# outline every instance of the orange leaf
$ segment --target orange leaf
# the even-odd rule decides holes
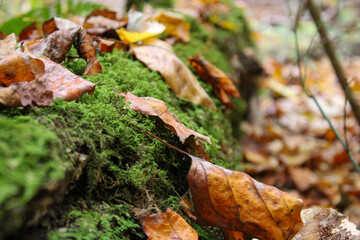
[[[238,98],[240,97],[240,93],[238,91],[230,78],[226,74],[206,60],[200,55],[196,55],[195,57],[189,59],[190,65],[196,69],[198,74],[204,79],[205,79],[207,83],[213,86],[213,90],[215,94],[221,101],[225,105],[229,108],[233,108],[227,95]]]
[[[198,240],[198,234],[180,215],[168,208],[165,213],[156,214],[149,216],[144,217],[141,221],[143,226],[143,230],[145,234],[149,237],[148,240],[169,240],[173,239],[184,240]]]
[[[228,230],[220,229],[223,235],[226,240],[244,240],[244,236],[242,232]]]
[[[44,74],[45,70],[44,63],[40,59],[34,58],[25,53],[17,52],[13,52],[8,56],[0,60],[0,82],[8,86],[10,83],[19,82],[31,81],[39,77]]]
[[[129,92],[125,94],[125,101],[131,102],[129,106],[132,109],[143,114],[152,116],[156,116],[160,118],[171,130],[176,136],[178,136],[181,142],[185,143],[186,139],[193,135],[195,138],[211,143],[210,138],[185,127],[180,121],[177,116],[169,111],[168,108],[164,102],[159,100],[155,98],[147,97],[138,97],[133,94]]]
[[[192,159],[192,164],[187,177],[198,223],[202,225],[215,226],[225,230],[240,231],[248,236],[255,237],[260,239],[275,240],[287,239],[294,235],[302,226],[302,222],[300,216],[300,212],[303,206],[303,201],[292,196],[273,187],[258,182],[245,173],[228,170],[215,165],[190,155]]]

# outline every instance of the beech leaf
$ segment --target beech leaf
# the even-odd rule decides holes
[[[185,127],[180,121],[177,116],[169,111],[168,108],[164,102],[155,98],[147,97],[138,97],[133,94],[129,92],[124,95],[122,93],[121,95],[125,96],[125,101],[131,102],[129,106],[132,109],[145,115],[156,116],[160,118],[171,130],[175,135],[179,137],[180,141],[184,144],[186,140],[192,135],[198,139],[206,142],[211,143],[210,138],[194,131]]]
[[[155,42],[151,42],[150,45],[132,45],[130,51],[135,54],[136,58],[145,64],[149,69],[160,72],[163,77],[174,93],[193,103],[201,105],[213,110],[217,110],[212,100],[201,86],[196,78],[189,69],[175,54],[172,50],[172,47],[163,41],[159,40]]]
[[[33,22],[33,23],[26,27],[20,32],[19,37],[19,42],[22,41],[26,40],[31,41],[37,40],[42,38],[42,32],[40,28],[36,26],[36,22]]]
[[[141,221],[143,228],[144,233],[148,236],[148,240],[164,240],[168,239],[189,240],[198,240],[198,234],[180,215],[168,208],[165,213],[156,214],[144,217]]]
[[[52,33],[58,30],[71,30],[79,28],[82,29],[82,27],[74,22],[70,20],[61,18],[54,17],[44,22],[42,26],[43,33],[47,36]]]
[[[194,208],[198,223],[202,225],[213,226],[226,230],[239,231],[243,232],[246,236],[255,237],[260,239],[275,240],[287,239],[291,237],[301,228],[302,224],[300,216],[300,212],[303,206],[303,201],[292,196],[274,187],[263,184],[253,179],[245,173],[225,169],[190,155],[192,159],[192,164],[189,172],[187,176],[193,202]]]
[[[305,209],[301,212],[301,214],[304,225],[298,233],[294,236],[293,240],[308,240],[337,239],[360,239],[360,231],[356,229],[356,225],[348,221],[348,217],[336,211],[335,209],[329,208],[311,207],[313,208]]]
[[[196,69],[198,74],[209,84],[213,86],[213,90],[215,94],[227,108],[232,108],[228,95],[233,96],[231,97],[239,98],[240,94],[231,79],[222,71],[206,60],[200,55],[196,55],[196,56],[189,59],[190,65]]]

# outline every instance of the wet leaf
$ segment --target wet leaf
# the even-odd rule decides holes
[[[54,32],[47,36],[47,38],[36,41],[31,43],[27,46],[31,53],[37,56],[44,56],[57,63],[60,63],[64,61],[68,52],[69,52],[75,40],[78,37],[80,30],[78,27],[72,30],[58,30]]]
[[[33,22],[33,23],[26,27],[20,32],[19,37],[19,42],[22,41],[26,40],[31,41],[37,40],[42,38],[42,32],[40,28],[36,26],[36,22]]]
[[[175,94],[193,103],[202,105],[210,109],[215,110],[216,108],[212,100],[200,85],[196,78],[189,69],[174,53],[171,46],[160,40],[148,43],[148,45],[133,45],[130,50],[131,52],[135,54],[136,58],[145,64],[149,69],[160,72],[160,73]]]
[[[360,239],[360,231],[356,229],[356,225],[348,221],[348,218],[344,215],[331,208],[327,208],[313,207],[314,208],[305,209],[301,212],[301,216],[304,223],[304,225],[298,233],[294,236],[293,240],[308,240],[337,239],[355,239]]]
[[[190,31],[191,25],[187,22],[186,22],[184,17],[183,15],[171,12],[170,11],[160,10],[158,14],[153,18],[160,23],[164,24],[166,28],[165,32],[173,36],[179,37],[182,41],[186,42],[190,41]]]
[[[144,217],[141,221],[143,228],[143,230],[148,237],[148,240],[164,240],[168,239],[169,240],[173,239],[184,240],[198,240],[198,234],[180,215],[168,208],[165,213],[156,214]]]
[[[159,100],[155,98],[147,97],[138,97],[133,94],[129,92],[124,95],[125,97],[125,101],[131,102],[129,106],[132,109],[143,114],[152,116],[156,116],[160,118],[171,130],[175,135],[179,137],[180,141],[184,144],[185,142],[191,135],[198,139],[206,142],[211,143],[210,138],[185,127],[180,121],[177,116],[169,111],[167,106],[166,106],[165,102]]]
[[[77,51],[80,57],[86,60],[87,64],[83,74],[84,75],[92,76],[102,72],[102,68],[98,59],[97,58],[97,54],[100,52],[101,46],[100,47],[101,42],[99,38],[91,35],[87,34],[85,30],[84,30],[80,32],[76,45]]]
[[[198,74],[204,79],[205,79],[207,83],[213,86],[213,90],[215,94],[221,101],[225,105],[229,108],[232,108],[229,97],[227,95],[238,98],[240,97],[240,94],[232,81],[226,74],[206,60],[200,55],[196,55],[195,57],[189,59],[190,65],[196,69]]]
[[[303,206],[303,201],[277,189],[277,188],[260,183],[253,179],[245,173],[228,170],[215,165],[195,157],[191,156],[192,160],[192,164],[187,177],[198,223],[202,225],[215,226],[225,230],[240,231],[249,236],[261,239],[273,240],[287,239],[291,237],[301,228],[302,224],[300,217],[300,212]]]

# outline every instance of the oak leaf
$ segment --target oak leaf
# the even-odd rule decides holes
[[[229,108],[233,108],[232,107],[230,100],[228,96],[229,95],[236,98],[240,98],[240,94],[231,79],[222,71],[206,60],[200,55],[196,55],[196,56],[189,59],[190,65],[196,69],[198,74],[204,79],[205,79],[207,83],[213,86],[213,90],[215,94],[221,101],[225,105]]]
[[[201,105],[213,110],[217,110],[213,102],[186,65],[174,53],[171,46],[163,41],[157,39],[156,41],[148,43],[148,45],[132,45],[130,51],[135,54],[136,58],[145,64],[149,69],[160,72],[160,73],[175,94],[193,103]]]
[[[141,222],[142,224],[144,233],[148,236],[148,240],[164,240],[168,239],[189,240],[198,240],[198,234],[180,215],[168,208],[165,213],[156,214],[148,216],[142,218]]]
[[[273,187],[258,182],[245,173],[228,170],[205,161],[190,155],[188,156],[192,158],[192,164],[189,172],[187,176],[193,202],[194,208],[198,223],[202,225],[215,226],[224,230],[241,231],[247,236],[254,237],[261,239],[274,240],[288,239],[294,235],[302,226],[302,222],[300,216],[300,212],[303,206],[303,201],[292,196]]]
[[[130,103],[129,107],[134,110],[143,114],[152,116],[156,116],[160,118],[171,130],[175,135],[179,137],[180,141],[184,144],[187,139],[192,135],[198,139],[206,142],[211,143],[210,138],[194,131],[185,127],[180,121],[177,116],[169,111],[168,108],[164,102],[155,98],[147,97],[138,97],[133,94],[129,92],[121,95],[125,96],[125,101],[129,101]]]

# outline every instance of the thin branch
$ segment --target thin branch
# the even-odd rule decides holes
[[[356,171],[360,174],[360,168],[356,161],[355,160],[348,146],[341,137],[339,133],[334,126],[331,121],[326,114],[319,103],[314,95],[312,95],[310,91],[305,88],[306,75],[304,79],[304,77],[302,72],[301,63],[301,57],[298,38],[297,29],[298,28],[294,28],[293,31],[294,36],[295,40],[296,53],[297,57],[297,62],[300,74],[299,78],[300,78],[301,85],[305,94],[313,100],[323,117],[327,122],[339,141],[343,147],[346,153],[353,165]],[[289,17],[291,21],[291,18],[292,12],[289,4],[289,0],[286,0],[289,13]],[[304,0],[307,1],[312,1],[310,0]]]
[[[343,68],[336,55],[334,47],[332,43],[329,39],[325,26],[321,19],[319,8],[314,4],[313,0],[307,0],[307,6],[313,19],[315,23],[322,41],[323,46],[331,62],[338,79],[349,102],[351,106],[358,124],[360,125],[360,107],[353,93],[349,88],[347,80]]]

